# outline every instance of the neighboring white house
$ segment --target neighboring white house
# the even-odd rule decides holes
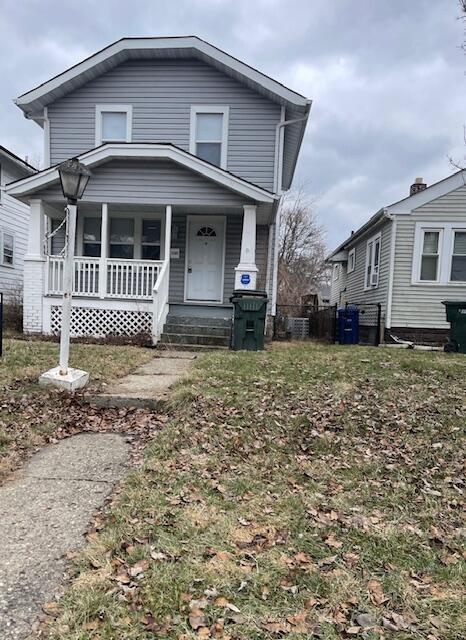
[[[466,300],[466,170],[462,170],[428,187],[418,178],[411,188],[411,196],[381,209],[365,224],[333,251],[327,261],[332,265],[331,304],[358,303],[381,303],[386,339],[391,335],[429,343],[441,343],[446,337],[449,325],[446,321],[443,300]]]
[[[277,212],[282,192],[290,188],[310,109],[311,101],[197,37],[124,38],[16,99],[19,108],[45,130],[45,170],[8,186],[8,193],[31,207],[29,243],[25,269],[24,322],[25,332],[54,333],[60,329],[64,234],[62,227],[44,248],[46,232],[57,229],[63,216],[64,203],[56,164],[75,156],[93,171],[78,211],[72,327],[73,335],[152,334],[153,341],[227,345],[232,306],[229,300],[234,288],[265,289],[269,296],[269,315],[275,312],[277,265]]]
[[[32,175],[36,172],[34,168],[4,147],[0,145],[0,290],[4,295],[5,302],[22,295],[23,283],[23,260],[27,246],[29,207],[11,196],[5,192],[5,185],[12,181]]]

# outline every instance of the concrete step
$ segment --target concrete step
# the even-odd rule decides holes
[[[230,343],[229,337],[221,336],[196,334],[192,333],[170,333],[164,331],[161,337],[161,344],[170,344],[190,345],[195,344],[207,346],[221,346],[228,347]]]
[[[185,350],[191,352],[201,352],[205,351],[226,350],[229,348],[225,346],[212,345],[194,344],[185,344],[167,343],[159,342],[156,348],[161,351],[164,355],[169,354],[165,357],[176,357],[176,355],[171,355],[172,353],[177,352],[184,352]]]
[[[230,328],[231,326],[231,318],[225,318],[207,317],[199,316],[180,316],[172,314],[168,314],[166,321],[167,324],[169,324],[199,326],[206,326]]]
[[[166,323],[162,332],[170,334],[182,334],[199,335],[212,336],[229,337],[232,329],[229,327],[205,325],[201,323],[198,325],[170,323]]]

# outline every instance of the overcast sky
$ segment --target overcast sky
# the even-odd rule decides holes
[[[312,99],[314,103],[294,182],[304,186],[316,199],[316,215],[327,230],[327,243],[331,249],[379,208],[405,196],[414,177],[421,176],[430,184],[453,172],[447,156],[464,159],[463,125],[466,121],[465,55],[460,48],[465,32],[456,0],[133,0],[0,0],[0,143],[37,164],[42,155],[42,131],[35,123],[26,121],[12,99],[123,36],[198,35]]]

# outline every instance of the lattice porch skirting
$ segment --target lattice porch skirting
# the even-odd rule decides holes
[[[104,338],[110,336],[134,336],[142,333],[151,335],[152,325],[152,316],[151,312],[111,309],[104,309],[77,307],[73,307],[71,314],[71,336],[76,337],[89,337]],[[61,306],[51,306],[51,334],[59,334],[61,323]]]

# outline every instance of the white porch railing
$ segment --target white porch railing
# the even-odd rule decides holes
[[[154,288],[163,265],[164,261],[152,261],[113,259],[104,260],[100,258],[76,257],[74,261],[75,269],[73,281],[73,294],[86,297],[103,298],[119,298],[137,300],[151,300]],[[63,257],[49,256],[47,260],[47,270],[46,293],[50,295],[61,295],[63,291]],[[102,269],[105,274],[103,278],[99,277]]]
[[[156,282],[153,288],[153,312],[152,316],[153,322],[152,337],[155,345],[160,339],[168,313],[169,307],[168,301],[169,293],[169,261],[165,260],[163,263]]]

